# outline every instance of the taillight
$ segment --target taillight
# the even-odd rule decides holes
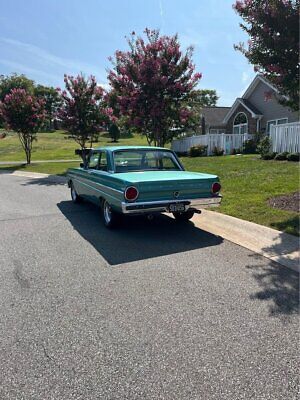
[[[136,200],[139,194],[139,193],[136,187],[132,186],[128,187],[127,187],[125,191],[124,196],[127,201],[132,201]]]
[[[220,192],[221,188],[221,186],[219,182],[215,182],[212,184],[211,191],[214,194],[218,194]]]

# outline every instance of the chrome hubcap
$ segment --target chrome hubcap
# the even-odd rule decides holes
[[[111,209],[110,205],[106,202],[105,201],[104,208],[104,216],[106,223],[110,223],[111,219],[111,214],[112,216]]]

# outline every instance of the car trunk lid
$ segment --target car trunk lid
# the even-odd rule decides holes
[[[117,174],[116,175],[125,182],[126,186],[131,185],[135,186],[139,191],[139,196],[137,201],[179,200],[206,197],[211,197],[211,186],[213,182],[220,181],[216,175],[183,171],[142,171],[140,172],[133,172]]]

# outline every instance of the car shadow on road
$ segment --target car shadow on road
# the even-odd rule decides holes
[[[216,246],[222,243],[223,239],[219,237],[197,228],[190,222],[186,224],[178,224],[174,219],[164,215],[157,216],[152,222],[143,217],[127,217],[119,228],[115,230],[109,230],[105,228],[100,217],[100,209],[88,203],[74,204],[70,201],[62,201],[56,205],[62,213],[70,222],[75,230],[97,250],[106,260],[110,265],[114,265],[151,258],[193,250],[212,246]]]

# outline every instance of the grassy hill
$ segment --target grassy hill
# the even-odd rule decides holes
[[[73,139],[68,139],[67,134],[63,131],[57,131],[49,133],[38,133],[38,140],[33,144],[32,161],[37,160],[49,160],[74,159],[78,158],[74,154],[75,149],[79,147]],[[5,138],[0,140],[0,161],[24,161],[26,158],[16,133],[9,132]],[[118,144],[123,145],[146,145],[147,143],[146,138],[139,135],[131,135],[128,137],[124,137],[119,140]],[[99,138],[99,142],[94,145],[95,147],[110,144],[111,140],[107,133],[102,133]]]

